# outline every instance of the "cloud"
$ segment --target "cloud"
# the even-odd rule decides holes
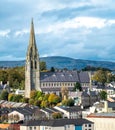
[[[17,37],[20,36],[22,36],[29,33],[29,30],[27,29],[22,29],[24,30],[16,31],[14,35]]]
[[[76,58],[95,60],[109,60],[115,61],[115,55],[114,51],[115,45],[115,41],[114,37],[115,31],[115,1],[113,0],[99,0],[101,1],[95,0],[71,0],[30,0],[26,1],[22,0],[19,1],[13,0],[2,1],[0,3],[0,33],[0,60],[5,58],[10,59],[15,58],[13,59],[20,58],[25,59],[26,51],[28,45],[30,28],[31,19],[33,16],[34,20],[36,39],[40,56],[46,56],[55,55],[66,56]],[[5,9],[4,7],[5,4]]]
[[[0,37],[8,37],[9,33],[11,32],[10,29],[6,29],[8,30],[0,30]]]

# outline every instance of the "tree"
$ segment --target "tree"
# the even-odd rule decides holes
[[[29,99],[29,104],[32,105],[34,105],[34,99],[29,98],[31,99]]]
[[[59,112],[56,112],[52,113],[52,115],[53,119],[57,119],[62,118],[62,114]]]
[[[60,102],[60,97],[56,95],[53,93],[51,93],[48,98],[49,103],[54,104],[56,104]]]
[[[62,105],[67,106],[74,106],[74,100],[72,99],[66,99],[68,100],[63,100],[62,103]]]
[[[29,98],[23,97],[22,100],[23,103],[28,103],[29,102]]]
[[[3,90],[1,93],[0,99],[3,100],[8,100],[8,94],[7,90]]]
[[[101,91],[100,93],[100,97],[102,100],[106,100],[107,98],[107,92],[105,91]]]
[[[82,91],[82,88],[80,83],[78,82],[76,82],[74,86],[73,91],[80,90],[78,91]]]
[[[30,93],[30,97],[31,99],[35,99],[37,96],[37,91],[36,90],[32,90]]]
[[[46,64],[46,62],[42,61],[40,63],[40,71],[43,71],[47,69]]]
[[[0,81],[3,81],[1,82],[6,83],[8,80],[8,72],[5,70],[0,70]]]
[[[102,86],[103,84],[104,86],[107,81],[107,75],[108,71],[98,70],[94,75],[92,78],[94,80],[98,82],[102,83]]]
[[[42,101],[40,106],[43,108],[48,107],[49,106],[49,102],[47,101]]]
[[[40,100],[35,100],[34,103],[34,105],[40,107],[42,101]]]
[[[55,68],[53,67],[51,67],[50,71],[53,72],[55,72]]]
[[[8,96],[8,101],[13,101],[14,95],[16,94],[10,93]]]

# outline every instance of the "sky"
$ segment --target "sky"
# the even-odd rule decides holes
[[[101,61],[111,61],[115,62],[115,0],[0,0],[0,61],[17,60],[24,60],[26,56],[27,48],[29,41],[29,37],[31,20],[33,17],[37,45],[40,57],[55,56],[61,56],[68,57],[76,59],[81,59]]]

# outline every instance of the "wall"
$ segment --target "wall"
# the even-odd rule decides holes
[[[87,119],[93,122],[94,122],[94,130],[115,130],[115,118],[102,118],[90,117],[92,118],[88,117],[87,118]]]

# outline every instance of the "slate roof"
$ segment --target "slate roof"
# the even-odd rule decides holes
[[[27,121],[22,124],[22,126],[39,126],[41,124],[42,120],[29,120],[31,121]]]
[[[51,120],[43,121],[41,122],[41,126],[52,126],[56,127],[61,126],[72,124],[77,125],[75,126],[80,125],[86,124],[90,124],[94,123],[90,121],[85,119],[53,119],[55,120]]]
[[[79,106],[67,107],[63,107],[62,105],[61,109],[63,109],[69,112],[73,112],[82,111],[81,107]]]
[[[40,81],[43,82],[76,82],[87,83],[85,82],[89,83],[89,77],[88,72],[80,72],[80,73],[77,71],[66,71],[62,72],[41,72],[40,75]]]
[[[17,108],[11,108],[11,112],[15,111],[19,111],[18,112],[23,114],[24,115],[32,115],[35,111],[37,108],[32,108],[28,107],[22,108],[23,107],[19,107]]]
[[[51,120],[34,120],[28,121],[21,125],[24,126],[53,126],[51,127],[55,126],[53,127],[63,126],[71,124],[73,124],[77,126],[85,124],[92,124],[94,123],[90,121],[85,119],[55,119]]]
[[[55,112],[60,112],[60,111],[54,108],[44,108],[40,109],[46,112],[51,114]],[[61,111],[61,113],[62,113],[62,112]]]

